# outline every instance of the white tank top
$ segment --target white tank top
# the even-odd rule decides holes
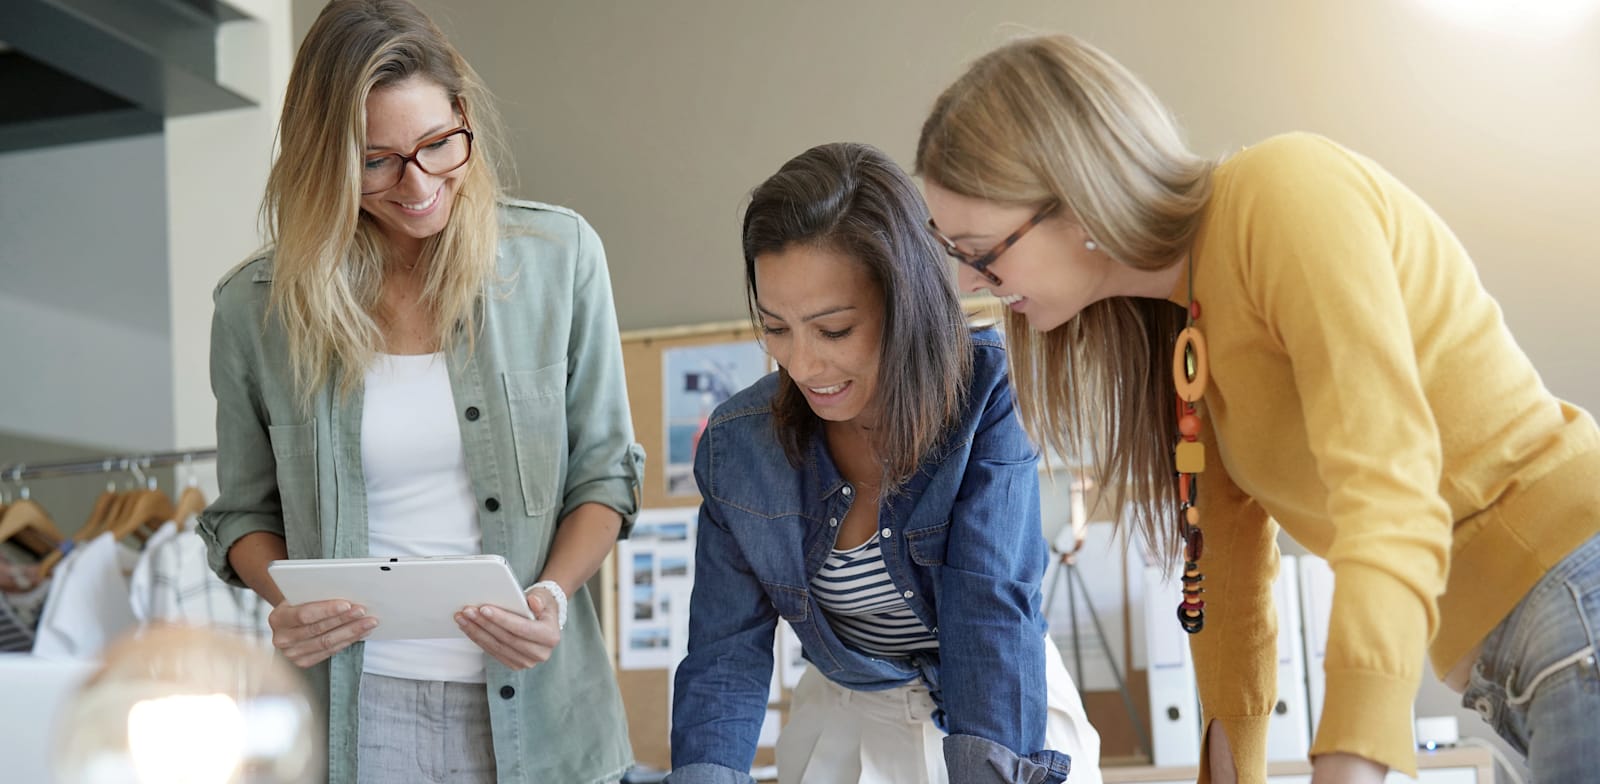
[[[366,374],[361,429],[361,452],[368,508],[369,555],[376,557],[480,554],[481,532],[466,463],[445,356],[437,353],[425,355],[380,355]],[[485,654],[470,639],[373,641],[365,644],[364,671],[384,676],[419,680],[484,683]]]

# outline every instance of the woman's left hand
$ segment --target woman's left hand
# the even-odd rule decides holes
[[[1345,753],[1329,753],[1320,755],[1314,758],[1312,784],[1380,784],[1385,780],[1388,768],[1381,764],[1356,755]]]
[[[490,605],[467,607],[456,614],[456,619],[463,632],[485,652],[512,670],[528,669],[548,660],[561,638],[554,597],[542,588],[535,588],[525,595],[528,606],[535,616],[535,621]]]

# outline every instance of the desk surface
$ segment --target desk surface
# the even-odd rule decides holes
[[[1494,781],[1493,758],[1487,749],[1477,746],[1460,746],[1432,751],[1419,751],[1417,757],[1418,770],[1449,768],[1476,768],[1479,782],[1490,784]],[[1103,779],[1106,784],[1131,784],[1143,782],[1196,781],[1199,769],[1193,766],[1175,767],[1158,767],[1147,765],[1118,765],[1109,760],[1102,768]],[[1281,761],[1268,763],[1268,776],[1310,775],[1311,769],[1310,761]]]

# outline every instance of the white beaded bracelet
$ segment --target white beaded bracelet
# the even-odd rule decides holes
[[[564,630],[567,618],[568,599],[562,587],[556,582],[550,580],[538,581],[524,592],[526,593],[538,588],[544,588],[555,598],[557,607],[558,630]]]

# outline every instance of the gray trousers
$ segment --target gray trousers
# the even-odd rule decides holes
[[[399,679],[363,673],[360,684],[358,760],[357,784],[397,784],[401,782],[449,782],[453,784],[494,784],[497,778],[486,686],[479,684]]]

